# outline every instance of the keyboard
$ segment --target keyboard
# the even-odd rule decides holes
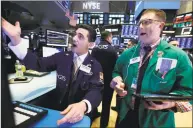
[[[38,107],[34,105],[31,105],[24,103],[16,101],[13,102],[14,106],[13,113],[16,127],[21,128],[25,128],[39,120],[45,116],[48,112],[49,111],[42,108]]]

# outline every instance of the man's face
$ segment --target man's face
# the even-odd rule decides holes
[[[82,28],[78,28],[76,31],[76,33],[74,37],[73,38],[72,51],[77,54],[80,55],[84,54],[88,52],[89,44],[88,34],[89,34],[88,30]]]
[[[168,43],[172,45],[178,47],[179,47],[179,42],[177,41],[172,41]]]
[[[140,42],[147,45],[150,44],[154,43],[160,38],[160,34],[162,29],[164,26],[164,22],[162,22],[158,19],[154,13],[151,12],[144,14],[140,19],[138,26],[139,24],[138,34]]]
[[[127,47],[129,48],[133,47],[133,43],[132,45],[131,41],[129,41]]]

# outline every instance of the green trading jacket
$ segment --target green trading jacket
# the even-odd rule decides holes
[[[148,66],[145,72],[144,77],[142,82],[141,93],[169,93],[173,92],[179,94],[192,95],[192,65],[186,53],[180,49],[176,47],[170,45],[165,41],[161,40],[160,44],[159,44],[154,52],[152,57],[149,62]],[[119,114],[119,122],[124,119],[129,109],[131,109],[129,104],[131,100],[131,95],[133,92],[131,86],[133,78],[137,78],[137,75],[139,63],[129,64],[131,58],[139,57],[140,49],[140,43],[138,45],[132,48],[127,50],[121,54],[116,63],[113,74],[113,78],[117,76],[121,76],[123,78],[124,82],[127,87],[128,94],[123,98],[121,100]],[[149,110],[145,109],[143,104],[141,102],[139,109],[139,123],[140,127],[175,127],[174,112],[169,110],[168,111],[154,110]],[[169,58],[177,60],[177,64],[175,68],[169,70],[163,79],[155,74],[155,70],[158,57],[161,57],[160,53],[164,53],[162,55],[163,58]],[[138,122],[133,122],[136,123]]]

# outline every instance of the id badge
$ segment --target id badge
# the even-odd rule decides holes
[[[133,78],[131,86],[131,90],[132,89],[136,90],[137,88],[137,78]]]
[[[137,57],[130,59],[130,64],[132,64],[140,62],[140,57]]]
[[[133,78],[131,86],[131,90],[132,88],[134,95],[136,93],[137,85],[137,78]],[[133,95],[131,98],[130,106],[132,110],[134,110],[135,98]]]
[[[80,67],[80,70],[86,72],[86,73],[90,73],[91,69],[91,68],[82,64]]]

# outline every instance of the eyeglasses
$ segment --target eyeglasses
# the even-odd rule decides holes
[[[139,27],[140,25],[141,24],[146,26],[153,23],[154,22],[162,22],[162,21],[150,19],[146,19],[139,21],[137,24]]]

